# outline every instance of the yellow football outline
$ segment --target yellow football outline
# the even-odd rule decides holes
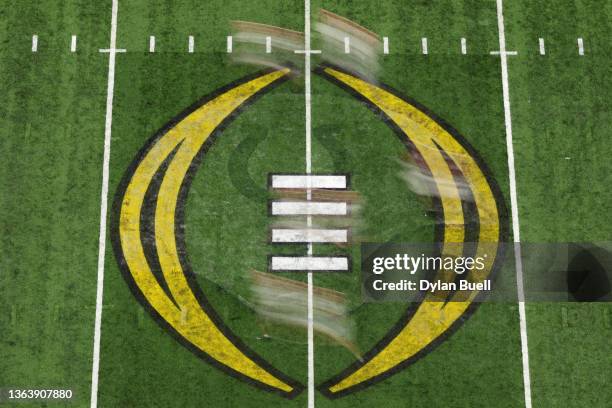
[[[241,345],[214,315],[213,311],[204,307],[187,278],[181,259],[176,233],[176,221],[183,183],[199,153],[212,135],[247,102],[290,74],[289,68],[266,72],[232,86],[200,104],[153,140],[128,174],[117,203],[117,224],[114,244],[123,270],[133,291],[145,306],[187,347],[234,375],[253,384],[291,398],[300,393],[303,386],[279,372]],[[330,67],[321,67],[319,72],[367,102],[385,115],[423,160],[435,181],[454,179],[447,159],[459,169],[471,190],[479,220],[478,245],[474,256],[482,256],[487,253],[485,270],[470,275],[470,281],[479,282],[488,277],[496,266],[503,229],[501,204],[479,162],[454,135],[430,115],[415,105],[387,90],[349,73]],[[363,388],[387,377],[421,355],[429,347],[444,336],[470,308],[479,292],[475,291],[459,299],[453,293],[448,302],[440,302],[440,294],[427,295],[410,316],[390,333],[361,361],[319,386],[319,390],[328,397],[335,398]],[[444,221],[441,255],[446,256],[462,256],[466,225],[459,189],[454,184],[439,198]],[[167,288],[163,288],[149,265],[142,242],[140,222],[147,190],[164,165],[167,165],[156,198],[154,218],[156,254]],[[436,279],[452,281],[455,274],[439,271]]]
[[[208,139],[218,127],[244,104],[260,92],[289,74],[289,68],[265,73],[229,89],[198,107],[159,137],[140,160],[131,174],[121,198],[118,231],[121,258],[142,299],[179,336],[191,346],[236,374],[247,377],[253,383],[278,392],[285,396],[292,397],[302,389],[298,384],[283,378],[269,367],[265,368],[263,360],[248,355],[231,340],[204,308],[190,286],[181,263],[177,242],[175,223],[182,185],[194,160]],[[155,217],[155,242],[160,266],[172,297],[168,296],[157,280],[146,258],[142,242],[140,220],[147,189],[167,158],[169,163],[157,194]]]
[[[452,180],[453,176],[442,152],[449,156],[460,170],[471,189],[478,213],[480,229],[475,257],[487,255],[484,270],[470,275],[470,281],[479,282],[490,276],[496,262],[501,233],[500,216],[496,197],[482,169],[473,156],[452,134],[429,115],[414,105],[385,89],[358,77],[332,67],[322,67],[319,72],[324,76],[363,99],[382,113],[394,124],[417,151],[429,168],[434,180]],[[447,302],[441,302],[438,294],[428,294],[399,330],[380,347],[369,354],[365,361],[350,367],[335,378],[325,382],[318,388],[329,397],[334,398],[362,388],[385,377],[419,354],[449,330],[466,312],[479,292],[473,291],[468,294],[462,293],[460,301],[454,296]],[[443,244],[452,243],[443,247],[441,256],[461,256],[466,227],[459,190],[455,183],[441,198],[444,223]],[[436,279],[447,281],[454,279],[453,273],[439,271]]]

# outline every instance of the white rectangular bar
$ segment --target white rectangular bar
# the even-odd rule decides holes
[[[232,53],[233,49],[233,40],[232,36],[227,36],[227,53]]]
[[[347,179],[345,175],[272,175],[272,188],[276,189],[283,188],[305,189],[309,188],[318,189],[347,189]]]
[[[272,229],[272,243],[305,243],[309,242],[318,243],[346,243],[348,240],[348,230],[344,229]]]
[[[421,41],[422,49],[422,53],[425,55],[429,54],[428,53],[428,43],[427,38],[422,38]]]
[[[514,56],[518,55],[518,52],[516,51],[507,51],[503,52],[497,51],[492,51],[491,50],[490,55],[499,55],[503,54],[507,56]]]
[[[467,53],[467,43],[466,38],[461,38],[461,53],[464,55],[468,54]]]
[[[294,53],[299,54],[320,54],[323,52],[320,50],[294,50]]]
[[[271,38],[272,37],[268,36],[266,38],[266,53],[268,53],[268,54],[272,52],[272,43]]]
[[[344,37],[344,50],[345,54],[349,54],[350,52],[350,38],[348,37]]]
[[[315,257],[311,256],[303,257],[275,256],[271,258],[271,270],[278,271],[348,271],[348,257]]]
[[[31,51],[33,52],[37,52],[38,42],[38,37],[36,34],[32,36],[32,46]]]
[[[348,207],[346,202],[318,202],[306,201],[302,202],[296,201],[297,202],[287,201],[276,201],[272,203],[272,215],[330,215],[343,216],[348,214]]]
[[[577,39],[579,55],[582,56],[584,55],[584,45],[582,37]]]
[[[190,35],[188,41],[188,51],[189,53],[193,53],[194,51],[194,37]]]
[[[543,38],[539,38],[539,51],[540,55],[545,55],[545,43]]]
[[[99,52],[102,53],[124,53],[128,51],[125,49],[99,49]]]
[[[383,53],[385,54],[389,54],[389,41],[388,37],[383,37]]]
[[[76,35],[72,35],[71,38],[71,46],[70,51],[74,53],[75,51],[76,53],[77,45],[77,37]]]
[[[155,52],[155,48],[156,42],[155,36],[150,36],[149,41],[149,52],[151,53]]]

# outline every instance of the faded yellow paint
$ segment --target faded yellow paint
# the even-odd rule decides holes
[[[375,85],[353,76],[330,68],[325,68],[325,72],[363,96],[381,110],[398,126],[419,152],[428,166],[434,179],[439,182],[453,180],[451,171],[436,145],[440,146],[455,162],[463,174],[472,191],[479,216],[480,226],[476,256],[482,256],[487,252],[485,267],[480,273],[472,273],[470,279],[475,282],[480,282],[490,274],[495,260],[500,232],[499,216],[494,195],[480,167],[474,159],[456,139],[433,119],[410,103]],[[330,392],[337,393],[369,380],[390,370],[415,355],[433,342],[448,330],[466,311],[478,292],[474,291],[468,295],[468,300],[445,303],[439,301],[439,294],[428,294],[419,306],[413,316],[390,343],[371,359],[336,383],[329,387]],[[445,222],[444,243],[454,243],[450,246],[444,245],[442,252],[444,256],[460,256],[465,235],[465,224],[458,187],[453,183],[454,187],[445,189],[446,193],[441,199]],[[446,281],[454,277],[446,271],[439,271],[438,279]]]
[[[269,372],[239,350],[219,329],[203,309],[189,286],[179,259],[174,226],[180,188],[191,164],[202,146],[216,128],[242,104],[259,91],[288,74],[288,68],[265,74],[229,90],[206,103],[187,116],[159,139],[151,148],[135,170],[125,192],[121,208],[119,234],[125,261],[136,284],[149,304],[160,314],[162,318],[190,343],[220,363],[256,381],[289,393],[294,388]],[[166,171],[158,193],[155,217],[155,238],[161,269],[170,291],[178,306],[171,301],[157,282],[147,262],[141,242],[140,227],[140,217],[146,191],[158,169],[169,155],[180,144]]]

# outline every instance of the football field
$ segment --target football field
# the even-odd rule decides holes
[[[612,83],[612,2],[603,0],[387,0],[354,2],[343,0],[194,0],[4,1],[0,16],[0,119],[0,252],[0,406],[141,407],[609,407],[612,402],[612,303],[521,301],[523,269],[519,244],[612,241],[611,105]],[[462,178],[478,177],[491,202],[471,211],[489,206],[494,226],[475,228],[480,241],[508,242],[506,262],[494,261],[516,299],[470,305],[453,319],[439,312],[444,331],[416,346],[429,325],[401,344],[392,339],[412,315],[404,302],[365,302],[360,274],[361,242],[452,242],[449,211],[440,222],[430,202],[412,191],[400,176],[408,150],[414,152],[419,114],[440,131],[434,150],[448,163],[445,146],[454,146],[475,160]],[[360,204],[343,222],[349,223],[356,245],[272,244],[270,230],[285,221],[273,213],[272,175],[312,175],[345,175]],[[376,80],[337,66],[356,53],[358,42],[340,44],[333,61],[318,29],[320,10],[327,10],[377,35]],[[304,324],[271,324],[257,311],[253,270],[304,287]],[[350,341],[339,341],[317,325],[316,295],[342,293]],[[346,272],[273,272],[273,256],[315,256],[348,260]],[[280,40],[251,44],[233,30],[232,21],[246,21],[280,28],[303,41],[298,49],[285,49]],[[9,398],[9,390],[71,389],[71,399]],[[244,49],[260,64],[237,61]],[[334,224],[308,215],[308,226]],[[385,345],[390,356],[376,366]],[[488,227],[496,233],[484,238]]]

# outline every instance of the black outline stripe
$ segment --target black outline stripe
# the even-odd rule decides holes
[[[462,253],[462,257],[474,257],[477,251],[477,246],[467,245],[468,244],[476,243],[480,233],[480,221],[479,216],[475,202],[473,192],[460,168],[452,158],[437,142],[433,141],[450,169],[455,184],[459,186],[467,186],[467,191],[464,189],[459,189],[463,215],[464,235]],[[456,290],[448,291],[444,306],[449,302],[458,300],[452,298],[460,291]],[[459,274],[455,274],[454,281],[459,288],[459,282],[466,279],[467,275]],[[466,295],[465,291],[461,291],[463,297]]]
[[[176,307],[180,308],[169,288],[161,267],[157,250],[157,246],[155,232],[155,215],[157,207],[157,198],[165,174],[170,163],[183,142],[181,140],[159,166],[147,188],[143,201],[140,217],[140,233],[141,243],[147,263],[153,275],[164,292]]]

